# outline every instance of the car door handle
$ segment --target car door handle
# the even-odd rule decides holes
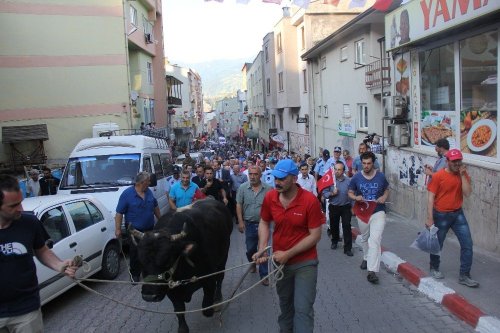
[[[104,227],[102,228],[101,229],[102,233],[103,232],[107,230],[107,229],[108,228]]]
[[[76,242],[72,242],[74,243],[70,243],[69,246],[71,248],[75,247],[77,244]]]

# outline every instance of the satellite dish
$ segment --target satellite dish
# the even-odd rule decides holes
[[[137,91],[131,91],[130,96],[132,101],[136,101],[138,97],[138,95]]]

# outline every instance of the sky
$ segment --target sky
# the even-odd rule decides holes
[[[216,1],[194,0],[163,0],[163,18],[165,46],[164,46],[166,55],[172,63],[187,66],[194,63],[220,59],[242,59],[251,63],[262,47],[262,39],[267,33],[272,31],[274,26],[282,16],[282,5],[270,3],[264,3],[260,0],[250,0],[248,4],[239,4],[234,0],[225,0],[221,3]],[[283,4],[288,1],[284,0]]]

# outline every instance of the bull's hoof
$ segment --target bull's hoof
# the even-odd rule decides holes
[[[179,326],[178,331],[178,333],[189,333],[189,329],[187,325],[182,325],[184,326]]]
[[[202,312],[204,316],[208,317],[212,317],[214,313],[214,309],[213,308],[209,308],[211,309],[203,310]]]

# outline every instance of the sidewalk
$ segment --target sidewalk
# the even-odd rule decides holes
[[[480,331],[485,332],[500,332],[500,289],[498,285],[500,281],[500,255],[488,253],[475,248],[471,276],[480,283],[479,288],[470,288],[458,283],[460,260],[460,246],[452,231],[448,233],[442,252],[440,269],[445,276],[443,280],[435,280],[429,277],[429,255],[421,251],[409,247],[421,229],[410,224],[405,218],[389,212],[387,216],[387,221],[382,240],[383,251],[382,260],[389,269],[398,273],[411,283],[417,286],[419,290],[439,303],[443,304],[446,308],[466,322]],[[353,236],[359,235],[356,219],[353,219]],[[359,244],[360,238],[355,242]]]

